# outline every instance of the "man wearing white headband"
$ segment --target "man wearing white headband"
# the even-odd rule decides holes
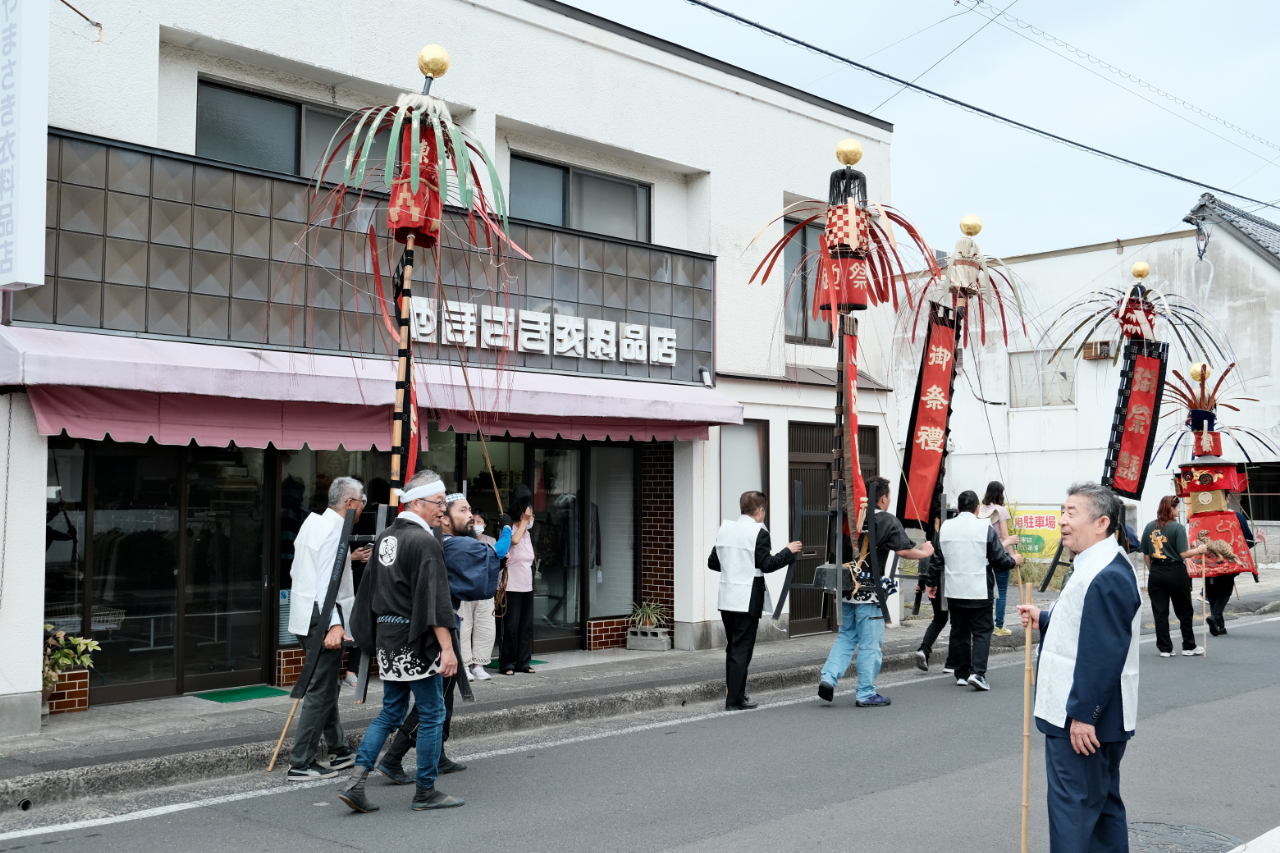
[[[411,692],[418,708],[416,792],[411,806],[415,811],[462,806],[463,800],[443,793],[435,787],[442,742],[441,738],[445,712],[442,680],[458,671],[451,635],[455,622],[442,546],[430,530],[439,524],[445,508],[445,487],[434,470],[416,473],[400,496],[405,510],[380,535],[356,597],[351,631],[361,649],[375,649],[384,690],[382,711],[365,732],[350,780],[343,788],[338,797],[356,812],[377,811],[365,794],[365,785],[386,740],[405,720]]]

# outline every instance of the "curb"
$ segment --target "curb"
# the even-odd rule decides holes
[[[192,751],[163,757],[139,759],[24,775],[0,782],[0,815],[21,811],[24,800],[30,810],[82,798],[118,794],[264,771],[275,747],[274,740],[257,743]],[[451,724],[451,737],[470,738],[680,706],[693,702],[719,701],[724,697],[724,680],[716,679],[694,683],[641,689],[594,697],[540,703],[455,716]],[[751,674],[748,680],[748,690],[764,692],[817,684],[822,666],[807,665]],[[914,650],[884,656],[882,673],[914,668]],[[1021,648],[1021,638],[1016,635],[992,643],[993,649]],[[348,743],[357,746],[365,728],[347,727]],[[286,755],[293,740],[287,738],[280,754]]]

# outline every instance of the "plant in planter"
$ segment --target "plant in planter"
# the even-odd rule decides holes
[[[90,668],[91,664],[91,655],[101,647],[97,641],[69,635],[64,631],[54,631],[52,625],[46,623],[43,656],[43,672],[42,691],[43,701],[47,702],[49,697],[58,683],[63,672],[69,669],[80,667]]]
[[[634,603],[628,621],[631,626],[627,631],[626,648],[633,650],[652,650],[663,651],[672,648],[672,641],[669,628],[664,627],[669,621],[667,608],[663,605],[652,602]]]

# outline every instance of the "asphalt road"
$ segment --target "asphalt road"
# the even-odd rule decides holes
[[[992,851],[1017,849],[1021,799],[1022,655],[993,659],[990,694],[959,687],[939,672],[882,679],[880,688],[895,703],[888,709],[856,709],[848,682],[830,706],[804,690],[757,696],[761,710],[728,714],[704,705],[456,744],[452,751],[471,768],[440,780],[440,788],[466,798],[466,806],[436,814],[409,811],[413,790],[371,781],[370,792],[381,812],[355,815],[336,800],[336,783],[294,788],[266,775],[79,803],[5,819],[0,825],[0,851],[35,848],[99,853],[164,851],[351,850],[691,851],[792,850]],[[1160,659],[1149,637],[1142,645],[1139,725],[1124,762],[1122,788],[1132,825],[1142,821],[1158,834],[1172,824],[1205,827],[1219,834],[1217,843],[1185,834],[1161,850],[1226,850],[1229,837],[1248,841],[1280,824],[1280,740],[1274,735],[1280,712],[1280,618],[1233,620],[1229,637],[1211,641],[1209,658]],[[1047,850],[1041,735],[1032,732],[1031,850]],[[59,829],[48,824],[90,820],[100,823]]]

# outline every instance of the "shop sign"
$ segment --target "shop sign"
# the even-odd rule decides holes
[[[675,365],[677,354],[677,335],[675,329],[484,305],[412,297],[411,334],[415,342],[473,348],[514,350],[524,353],[583,358],[595,360]]]
[[[1061,540],[1060,520],[1061,510],[1031,509],[1011,509],[1014,532],[1020,537],[1017,549],[1025,558],[1050,559],[1054,556]]]
[[[48,6],[42,2],[0,0],[0,289],[17,290],[44,284],[46,173],[48,118]]]

